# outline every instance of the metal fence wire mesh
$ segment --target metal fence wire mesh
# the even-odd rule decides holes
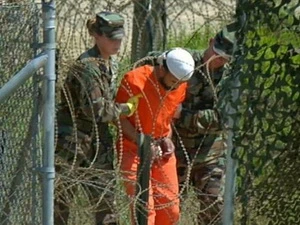
[[[299,224],[299,169],[299,136],[300,128],[299,101],[299,67],[300,63],[299,52],[299,0],[285,1],[272,0],[268,1],[251,0],[245,1],[222,0],[198,1],[194,0],[174,1],[169,0],[131,1],[62,0],[56,2],[57,68],[57,103],[61,102],[62,96],[68,96],[68,90],[64,85],[65,78],[70,71],[76,77],[76,70],[71,69],[76,58],[94,44],[86,29],[86,21],[100,11],[107,10],[119,12],[124,16],[126,33],[118,59],[122,62],[118,78],[131,68],[137,60],[152,50],[163,50],[173,46],[189,47],[195,39],[191,39],[192,34],[197,34],[207,42],[221,26],[231,21],[235,13],[241,28],[238,34],[239,45],[228,77],[222,83],[218,100],[220,109],[224,115],[224,121],[229,117],[235,121],[234,132],[234,148],[233,157],[238,161],[236,202],[235,215],[235,223],[252,225],[279,224]],[[0,224],[41,224],[41,182],[35,170],[41,166],[41,142],[39,136],[39,107],[44,103],[39,100],[38,74],[23,85],[0,106]],[[57,155],[56,162],[55,198],[57,202],[70,208],[70,216],[68,224],[94,224],[93,214],[101,205],[112,208],[115,218],[106,218],[124,225],[130,224],[130,204],[134,202],[136,207],[143,203],[128,198],[121,185],[125,180],[120,176],[119,165],[115,162],[115,171],[90,166],[93,160],[85,167],[77,168],[85,156],[80,150],[76,156],[68,164]],[[31,59],[35,56],[35,49],[41,40],[41,14],[40,7],[30,1],[0,1],[0,83],[1,87]],[[205,224],[198,217],[198,213],[204,214],[215,204],[207,205],[197,199],[197,191],[189,186],[187,181],[185,188],[186,192],[180,192],[182,203],[180,225]],[[99,137],[108,130],[113,135],[122,130],[109,125],[106,131],[98,130],[95,139],[95,152],[100,151]],[[227,114],[227,103],[236,110],[236,114]],[[67,103],[72,113],[72,99],[67,97]],[[72,124],[75,132],[79,122],[75,119]],[[230,99],[233,92],[238,94],[235,102]],[[80,135],[71,140],[76,144],[79,138],[83,138]],[[122,159],[122,144],[121,142],[119,158]],[[54,145],[58,145],[58,133]],[[166,205],[159,205],[158,208],[164,209]],[[189,161],[188,166],[192,166],[193,161]]]
[[[300,198],[298,185],[299,181],[299,171],[298,166],[300,161],[299,150],[300,120],[299,107],[300,99],[299,78],[300,60],[299,49],[300,45],[299,32],[299,1],[256,1],[240,1],[237,12],[242,29],[240,33],[240,44],[245,44],[237,52],[238,57],[233,64],[232,74],[224,84],[225,95],[219,99],[220,103],[228,102],[228,94],[238,93],[231,104],[236,113],[226,115],[235,121],[234,132],[234,150],[233,157],[238,161],[237,180],[237,190],[236,219],[238,224],[300,224],[299,216],[300,210],[299,206]]]
[[[30,79],[25,83],[11,96],[0,104],[0,201],[0,224],[41,224],[41,200],[40,181],[35,170],[40,166],[41,159],[39,150],[38,127],[38,84],[35,79]],[[38,11],[36,6],[32,4],[9,4],[0,5],[0,21],[1,25],[0,30],[0,85],[1,87],[29,61],[35,55],[31,45],[36,41],[36,34],[38,18]]]

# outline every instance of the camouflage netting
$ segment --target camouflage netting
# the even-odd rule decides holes
[[[292,225],[300,223],[299,213],[300,215],[299,169],[300,157],[299,153],[300,121],[299,107],[300,99],[299,78],[300,64],[300,56],[299,1],[269,1],[254,0],[250,1],[240,1],[237,11],[242,28],[239,33],[240,44],[245,43],[244,48],[239,48],[236,53],[238,57],[233,65],[232,75],[224,85],[231,88],[226,90],[228,94],[233,93],[240,93],[231,100],[231,106],[238,112],[230,116],[235,121],[234,132],[234,150],[233,157],[238,160],[237,185],[236,220],[238,224],[288,224]],[[226,102],[229,98],[221,98],[220,101]]]
[[[184,38],[196,31],[202,36],[206,45],[209,38],[220,26],[230,21],[234,12],[235,1],[231,0],[225,1],[214,0],[200,3],[196,1],[165,1],[165,6],[163,5],[164,1],[152,1],[153,6],[148,4],[146,16],[151,12],[151,17],[138,19],[138,12],[134,16],[134,6],[132,1],[100,1],[89,0],[75,1],[67,0],[65,1],[56,1],[57,17],[57,46],[58,52],[57,70],[58,78],[57,85],[58,93],[62,88],[62,81],[73,60],[88,47],[92,46],[92,39],[88,34],[85,25],[87,19],[92,17],[101,10],[110,10],[120,12],[126,19],[126,31],[127,35],[123,43],[123,48],[118,58],[127,65],[122,70],[127,70],[132,66],[128,63],[130,56],[137,58],[143,56],[150,50],[164,49],[176,42],[183,45],[187,43]],[[23,224],[41,224],[41,205],[42,201],[40,189],[41,179],[37,180],[38,174],[35,169],[41,166],[41,141],[37,136],[39,132],[38,107],[44,104],[38,100],[38,83],[39,78],[38,74],[21,86],[14,94],[1,104],[0,113],[1,118],[0,122],[1,190],[0,198],[1,216],[0,223]],[[1,87],[7,82],[31,59],[35,56],[39,45],[42,41],[41,6],[39,1],[27,0],[1,0],[0,5],[1,36],[0,41],[0,83]],[[79,197],[70,202],[68,196],[58,191],[56,196],[62,196],[62,200],[71,205],[71,219],[69,224],[88,224],[92,222],[91,213],[96,207],[86,200],[89,193],[85,187],[96,186],[102,194],[104,189],[107,193],[117,193],[116,205],[118,219],[122,221],[129,221],[128,211],[130,202],[124,199],[124,194],[117,182],[112,181],[114,186],[108,186],[103,188],[103,184],[87,182],[97,174],[103,174],[107,173],[97,169],[85,169],[79,171],[81,176],[74,179],[78,174],[68,165],[63,165],[68,167],[65,173],[58,175],[55,184],[66,189],[74,186]],[[152,32],[148,40],[143,36],[150,28]],[[139,1],[135,3],[140,6],[147,4],[146,1]],[[133,28],[132,21],[139,21],[138,27]],[[211,30],[201,29],[208,24]],[[145,49],[145,43],[152,44]],[[186,215],[189,222],[190,216]]]

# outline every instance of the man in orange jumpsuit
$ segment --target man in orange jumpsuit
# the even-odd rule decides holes
[[[171,139],[171,122],[178,106],[185,99],[186,86],[186,82],[192,75],[195,67],[193,58],[186,50],[179,48],[175,48],[159,56],[157,60],[157,65],[153,66],[147,65],[139,67],[125,74],[117,94],[116,101],[120,103],[125,102],[131,97],[136,96],[140,96],[137,111],[131,116],[125,118],[121,118],[121,124],[122,132],[119,139],[118,150],[121,170],[125,180],[125,186],[127,193],[130,197],[134,197],[137,177],[137,170],[139,162],[137,141],[138,142],[138,133],[149,135],[153,141],[150,147],[153,161],[151,166],[149,186],[148,217],[148,225],[172,225],[177,223],[179,219],[179,209],[178,180],[176,170],[176,160],[174,152],[174,146]]]

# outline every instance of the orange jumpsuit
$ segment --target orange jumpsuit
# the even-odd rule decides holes
[[[171,122],[178,105],[185,99],[186,83],[181,84],[177,89],[170,91],[166,91],[159,83],[154,75],[152,66],[146,65],[128,72],[124,77],[122,81],[115,100],[120,103],[126,102],[131,97],[140,93],[144,96],[140,99],[137,111],[132,116],[127,118],[137,131],[149,135],[155,139],[166,137],[171,131]],[[178,180],[176,170],[176,159],[174,153],[168,160],[162,160],[154,163],[151,168],[150,175],[148,214],[148,225],[173,225],[177,223],[179,219],[179,209]],[[128,196],[135,196],[136,175],[139,161],[137,154],[137,145],[123,136],[117,145],[119,154],[122,158],[120,163],[122,172],[126,181],[125,185]]]

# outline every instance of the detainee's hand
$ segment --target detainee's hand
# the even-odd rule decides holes
[[[162,157],[162,151],[160,145],[157,143],[151,143],[150,145],[150,149],[151,157],[152,161],[156,161],[161,159]]]
[[[139,94],[134,96],[130,98],[129,98],[126,104],[128,108],[128,112],[127,116],[129,116],[133,115],[136,110],[137,110],[139,102],[139,98],[141,98],[144,96],[141,94]]]
[[[169,159],[174,152],[175,150],[175,146],[173,142],[170,137],[164,137],[166,138],[162,138],[159,143],[162,151],[162,157],[165,159]]]

